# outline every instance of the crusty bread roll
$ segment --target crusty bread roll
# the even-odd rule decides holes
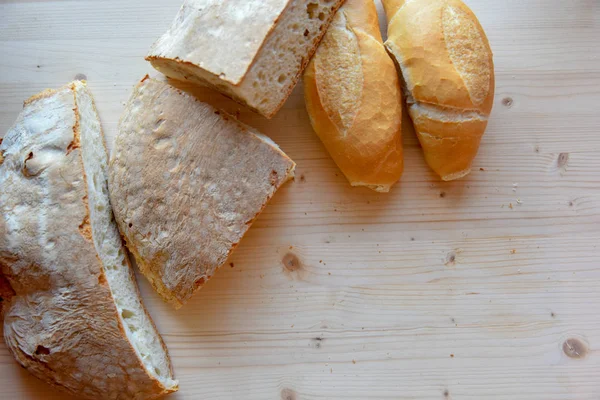
[[[178,390],[166,349],[140,299],[136,282],[111,211],[107,187],[107,158],[100,123],[91,95],[83,83],[78,81],[57,90],[48,90],[27,100],[23,110],[0,144],[0,290],[5,341],[10,351],[19,363],[37,377],[58,388],[74,394],[77,399],[149,399]]]
[[[140,269],[164,299],[177,308],[183,304],[222,266],[266,204],[280,187],[292,177],[295,165],[270,139],[255,132],[232,117],[167,84],[147,77],[136,86],[120,122],[110,165],[109,188],[116,218],[129,248],[135,256]]]
[[[428,164],[444,180],[459,179],[470,172],[472,162],[476,155],[492,109],[495,86],[493,56],[485,33],[473,12],[459,0],[383,0],[388,20],[388,40],[384,43],[399,65],[405,85],[408,108]]]
[[[171,78],[209,86],[269,118],[273,117],[288,98],[326,30],[336,10],[344,0],[186,0],[170,29],[153,45],[146,59],[158,70]]]
[[[400,85],[394,63],[385,50],[379,28],[376,6],[372,0],[348,0],[337,13],[329,29],[304,74],[304,85],[306,106],[313,127],[336,163],[353,186],[365,186],[380,192],[387,192],[401,177],[403,170],[403,156],[401,136],[402,104]]]

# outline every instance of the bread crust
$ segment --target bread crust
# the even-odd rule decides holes
[[[424,151],[426,160],[432,169],[445,180],[457,179],[468,174],[477,152],[493,106],[495,83],[492,51],[484,31],[473,12],[461,0],[383,0],[389,24],[386,47],[399,66],[405,87],[408,109]]]
[[[0,253],[2,310],[5,342],[16,360],[31,373],[45,382],[83,399],[138,399],[155,398],[170,391],[148,373],[126,336],[88,227],[89,221],[88,194],[81,150],[79,146],[79,116],[76,98],[78,91],[86,90],[81,82],[74,82],[60,89],[44,91],[26,101],[23,111],[0,145],[6,159],[0,167]]]
[[[386,52],[380,34],[376,7],[372,1],[348,0],[340,9],[315,55],[304,73],[304,86],[306,107],[313,127],[334,160],[353,186],[365,186],[377,191],[386,192],[399,180],[403,172],[403,154],[401,132],[402,108],[401,91],[397,73],[393,62]]]
[[[145,79],[136,86],[121,120],[110,165],[109,187],[116,219],[131,251],[135,256],[140,269],[163,299],[177,308],[184,304],[227,260],[230,254],[275,192],[288,180],[295,167],[294,163],[279,149],[230,116],[165,83],[150,79]]]
[[[269,43],[276,42],[277,36],[283,33],[276,31],[282,17],[292,9],[296,0],[267,0],[253,5],[254,0],[238,0],[223,2],[219,0],[186,0],[170,29],[153,45],[146,58],[158,71],[172,78],[208,86],[218,91],[254,111],[268,118],[272,118],[279,110],[292,92],[306,66],[312,57],[333,16],[344,0],[333,0],[328,12],[324,17],[321,28],[304,53],[293,61],[294,65],[289,82],[270,93],[275,102],[266,104],[255,96],[258,90],[256,84],[263,86],[269,83],[258,82],[253,70],[261,60],[270,54]],[[219,34],[213,35],[210,28],[213,22],[219,22]],[[239,9],[247,8],[246,12],[240,14]],[[300,1],[307,7],[311,2]],[[198,34],[198,30],[204,31],[206,35]],[[238,20],[238,15],[243,17],[242,21]],[[223,47],[228,47],[228,51],[224,52]]]

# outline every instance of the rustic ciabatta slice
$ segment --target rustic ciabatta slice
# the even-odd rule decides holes
[[[37,377],[80,398],[91,399],[149,399],[177,390],[167,351],[140,299],[136,282],[112,214],[107,185],[107,158],[100,122],[91,96],[84,83],[77,81],[57,90],[48,90],[26,101],[24,109],[0,145],[0,251],[2,311],[6,344],[18,362]]]
[[[109,188],[116,219],[131,251],[135,255],[139,268],[166,301],[178,308],[185,303],[200,286],[214,275],[217,268],[224,264],[252,223],[278,189],[293,176],[295,165],[273,142],[222,112],[167,84],[146,77],[135,88],[121,120],[110,163]]]
[[[186,0],[170,29],[154,44],[147,57],[155,68],[170,77],[210,86],[259,113],[270,118],[279,110],[292,91],[320,41],[342,0]]]

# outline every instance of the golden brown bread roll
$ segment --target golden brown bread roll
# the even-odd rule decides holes
[[[385,45],[399,65],[404,83],[409,112],[429,166],[445,180],[459,179],[469,173],[472,162],[476,155],[492,109],[495,83],[492,53],[486,35],[473,12],[461,0],[382,0],[388,19],[388,38]]]
[[[403,155],[401,139],[401,89],[394,63],[385,50],[379,28],[376,8],[372,0],[348,0],[339,10],[314,57],[305,71],[304,82],[306,107],[313,127],[336,163],[353,186],[365,186],[380,192],[388,192],[393,184],[399,180],[403,171]]]

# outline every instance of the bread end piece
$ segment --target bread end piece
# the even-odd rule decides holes
[[[429,166],[444,180],[452,180],[461,178],[468,174],[475,158],[493,106],[495,83],[493,57],[486,35],[473,12],[461,0],[383,0],[388,19],[388,40],[384,43],[400,69],[409,112]],[[423,52],[424,47],[430,51]]]
[[[313,55],[335,12],[344,0],[289,0],[285,2],[278,1],[238,0],[186,0],[171,27],[152,47],[146,59],[159,71],[171,78],[211,87],[267,118],[272,118],[283,105],[291,93],[306,66]],[[247,11],[242,14],[238,11],[242,9]]]
[[[400,178],[403,172],[403,154],[401,134],[402,102],[399,80],[393,61],[386,52],[380,35],[376,8],[372,1],[349,0],[339,10],[304,75],[305,103],[313,128],[338,166],[352,186],[363,186],[379,192],[387,192]]]

